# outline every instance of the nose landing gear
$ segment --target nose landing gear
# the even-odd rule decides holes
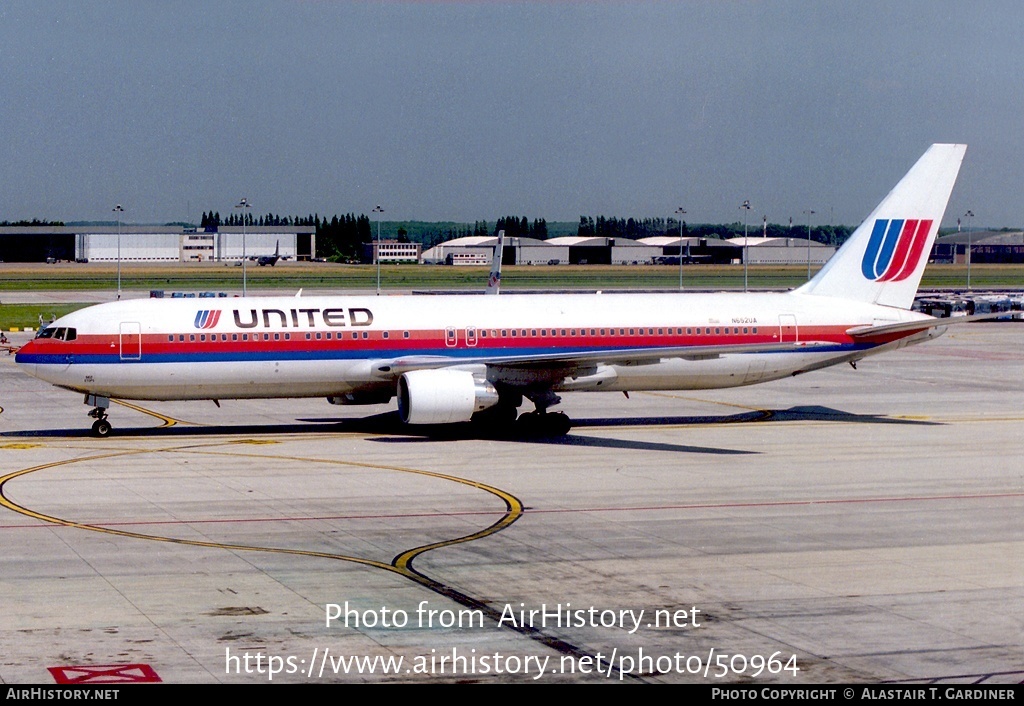
[[[84,401],[85,404],[94,406],[94,408],[87,414],[96,420],[92,426],[92,435],[102,438],[107,436],[112,432],[112,427],[107,418],[107,410],[110,405],[110,399],[108,398],[87,394]]]

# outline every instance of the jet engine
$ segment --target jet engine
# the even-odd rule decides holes
[[[420,370],[404,373],[398,380],[398,404],[401,420],[408,424],[443,424],[469,421],[473,414],[496,405],[500,399],[492,383],[477,380],[472,373],[464,370],[437,370]]]

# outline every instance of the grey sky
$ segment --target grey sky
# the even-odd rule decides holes
[[[682,205],[693,223],[741,220],[740,202],[751,200],[750,222],[807,222],[802,210],[812,208],[815,223],[858,223],[932,142],[967,142],[969,148],[945,223],[972,209],[978,226],[1020,226],[1024,221],[1021,199],[1024,107],[1024,3],[916,0],[876,2],[50,2],[35,0],[0,3],[0,218],[108,219],[114,203],[123,203],[130,223],[197,219],[204,209],[226,213],[245,195],[259,214],[368,213],[381,202],[389,219],[472,221],[514,215],[557,221],[591,215],[666,217]]]

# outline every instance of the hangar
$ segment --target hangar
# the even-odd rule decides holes
[[[746,250],[749,264],[803,264],[809,262],[813,265],[823,265],[835,252],[837,248],[807,238],[750,236],[746,238],[742,236],[728,239],[728,243],[736,246],[739,250],[739,258],[742,263],[744,245],[746,242]]]
[[[587,236],[561,236],[544,240],[522,237],[507,238],[501,262],[508,265],[553,264],[677,264],[681,253],[684,263],[742,264],[744,255],[744,238],[719,239],[694,237],[654,236],[637,240],[615,237]],[[807,264],[821,265],[835,253],[836,247],[803,238],[777,237],[750,237],[746,239],[749,262],[756,264]],[[451,240],[424,251],[422,260],[428,263],[485,265],[490,263],[497,238],[492,236],[470,236]]]
[[[201,229],[179,226],[120,225],[120,230],[113,224],[96,226],[59,226],[41,225],[0,227],[0,260],[7,262],[45,262],[51,260],[102,262],[116,262],[119,249],[121,262],[169,262],[236,261],[245,256],[250,258],[273,253],[279,244],[282,258],[308,260],[315,257],[315,226],[244,226],[224,226]]]
[[[1024,263],[1024,231],[968,231],[939,236],[936,240],[932,252],[932,262],[966,264],[968,247],[970,251],[970,261],[976,264],[984,263],[995,264]]]

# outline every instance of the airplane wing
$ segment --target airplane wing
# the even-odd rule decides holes
[[[558,351],[549,353],[516,354],[491,356],[409,356],[387,360],[376,361],[372,366],[375,376],[384,379],[399,376],[408,371],[470,365],[484,365],[526,369],[541,368],[556,368],[562,371],[588,367],[598,364],[621,365],[639,365],[655,363],[667,358],[681,358],[691,360],[712,359],[727,354],[801,351],[823,346],[833,346],[833,342],[813,341],[779,343],[687,346],[616,349],[606,349],[577,352]]]

